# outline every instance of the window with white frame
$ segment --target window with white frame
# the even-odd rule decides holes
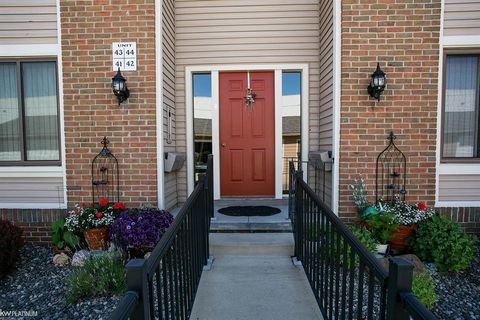
[[[480,114],[479,105],[480,83],[479,79],[480,73],[480,54],[447,54],[445,61],[444,105],[443,112],[442,141],[442,160],[446,161],[451,160],[461,160],[476,159],[480,158],[479,120]]]
[[[55,61],[42,61],[14,60],[12,61],[0,61],[0,165],[60,165],[60,151],[58,105],[57,65]]]

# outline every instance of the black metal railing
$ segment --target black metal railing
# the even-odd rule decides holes
[[[210,219],[213,215],[213,157],[209,155],[206,174],[202,177],[169,228],[154,249],[148,259],[134,259],[129,261],[126,267],[127,271],[127,292],[123,297],[113,314],[111,318],[116,320],[127,319],[188,319],[190,315],[203,268],[209,258],[209,237]]]
[[[290,199],[289,204],[294,228],[295,250],[295,256],[301,262],[315,297],[325,319],[409,319],[409,315],[414,319],[435,319],[432,313],[421,304],[411,292],[413,266],[408,262],[400,258],[390,258],[389,263],[389,272],[362,244],[349,229],[323,202],[320,198],[307,184],[303,179],[303,173],[295,170],[295,166],[292,162],[289,167],[291,180],[290,185]]]

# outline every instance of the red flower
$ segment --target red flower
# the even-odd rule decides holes
[[[425,211],[427,208],[426,204],[421,202],[417,204],[417,208],[422,211]]]
[[[124,204],[120,202],[115,202],[117,203],[114,203],[112,207],[114,208],[112,209],[123,210],[125,209],[125,205]]]
[[[99,205],[102,206],[107,206],[109,202],[108,199],[104,198],[101,198],[99,201]]]
[[[103,217],[103,213],[99,212],[98,212],[94,215],[98,218],[102,218]]]
[[[74,212],[76,215],[80,215],[80,211],[79,210],[75,210]]]

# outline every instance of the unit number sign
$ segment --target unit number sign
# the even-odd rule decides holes
[[[112,43],[113,67],[113,71],[117,71],[120,68],[121,71],[137,71],[137,62],[136,57],[137,53],[136,48],[136,42],[126,42],[124,43]]]

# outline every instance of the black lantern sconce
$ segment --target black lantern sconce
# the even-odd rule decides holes
[[[112,78],[112,88],[114,95],[118,98],[119,104],[120,106],[120,104],[128,99],[130,94],[129,89],[128,89],[126,84],[126,80],[122,75],[119,68],[116,75]]]
[[[371,81],[367,89],[370,96],[380,101],[380,95],[384,90],[385,89],[386,77],[385,73],[380,69],[379,63],[377,63],[377,66],[375,71],[371,76]]]

